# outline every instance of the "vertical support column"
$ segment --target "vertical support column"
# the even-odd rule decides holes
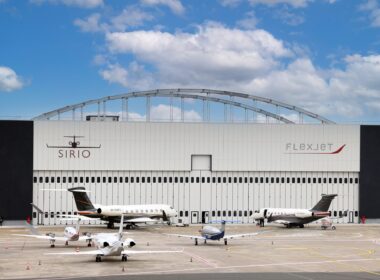
[[[246,108],[245,109],[245,122],[248,123],[248,112]]]
[[[181,121],[184,122],[184,99],[185,98],[181,97]]]
[[[125,98],[125,115],[126,119],[125,119],[128,123],[129,119],[129,113],[128,109],[129,110],[128,106],[129,100],[128,98]]]
[[[280,116],[279,115],[279,107],[280,106],[276,105],[276,115]],[[276,119],[276,122],[279,123],[280,122],[279,119]]]
[[[202,99],[202,107],[203,111],[202,116],[202,121],[205,122],[206,120],[206,108],[205,99]]]
[[[303,122],[303,115],[300,111],[299,113],[299,124],[302,124]]]
[[[150,108],[151,110],[150,101],[150,96],[147,96],[146,99],[146,121],[149,122],[150,122]]]
[[[257,116],[255,111],[252,111],[252,118],[253,122],[257,122]],[[256,110],[257,108],[257,101],[255,100],[253,100],[253,105],[252,105]]]
[[[228,104],[224,103],[224,122],[226,123],[228,120],[228,110],[227,105]]]
[[[75,118],[75,107],[72,111],[72,119],[74,122]]]
[[[100,102],[97,102],[98,106],[97,115],[97,121],[100,121]]]
[[[173,96],[170,96],[170,121],[173,122]]]
[[[61,115],[59,111],[58,113],[58,120],[60,120],[60,115]]]
[[[234,116],[233,105],[228,106],[230,107],[230,122],[233,122],[234,120]],[[232,96],[230,96],[230,100],[233,101],[234,101],[234,97]]]
[[[103,116],[102,117],[103,121],[105,121],[106,113],[106,101],[103,101]]]
[[[207,122],[210,122],[210,103],[208,99],[207,98],[206,104],[207,118]],[[207,96],[209,96],[209,93],[207,93]]]
[[[121,101],[121,120],[124,121],[125,121],[125,109],[124,111],[125,105],[125,98],[123,97]]]
[[[80,116],[82,122],[84,120],[83,117],[83,106],[81,106],[80,109],[80,114],[81,118]]]

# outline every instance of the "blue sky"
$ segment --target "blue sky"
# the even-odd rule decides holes
[[[159,0],[121,1],[93,0],[34,0],[28,1],[0,0],[0,119],[27,119],[54,109],[86,100],[137,90],[175,87],[208,88],[237,91],[272,98],[302,107],[341,123],[380,123],[380,0],[218,0],[210,1]],[[156,102],[154,114],[167,114],[167,107]],[[130,109],[138,115],[143,115],[143,102],[136,102],[135,107]],[[194,106],[193,112],[189,109],[188,114],[197,117],[199,110]]]

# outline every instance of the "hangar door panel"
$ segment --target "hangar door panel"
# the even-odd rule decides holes
[[[211,155],[192,155],[191,160],[192,161],[191,164],[192,170],[211,171],[212,163],[212,159]]]

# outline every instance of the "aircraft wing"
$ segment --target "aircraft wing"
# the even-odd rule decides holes
[[[47,235],[30,235],[16,234],[12,234],[16,236],[30,237],[39,239],[52,240],[64,241],[68,241],[69,240],[65,237],[54,237]]]
[[[290,224],[290,221],[282,220],[276,220],[272,222],[276,223],[285,225]]]
[[[126,220],[125,221],[125,222],[136,223],[141,223],[152,222],[156,222],[159,220],[148,218],[150,217],[141,217],[137,218],[134,218]]]
[[[91,240],[94,238],[91,236],[84,235],[79,237],[79,241],[86,241]]]
[[[229,239],[242,238],[251,236],[255,236],[259,234],[260,233],[244,233],[246,234],[242,234],[226,235],[222,238],[225,239]]]
[[[193,239],[204,240],[206,240],[206,238],[202,236],[198,235],[194,236],[193,235],[189,235],[173,234],[166,234],[164,235],[172,236],[181,237]]]
[[[179,251],[172,251],[168,250],[164,251],[145,251],[129,250],[123,250],[121,254],[124,255],[130,255],[147,254],[164,253],[179,253],[183,252],[183,250]]]
[[[49,253],[45,253],[45,255],[97,255],[104,256],[104,255],[103,251],[99,250],[93,250],[89,251],[81,251],[77,252],[75,251],[69,252],[65,252]]]

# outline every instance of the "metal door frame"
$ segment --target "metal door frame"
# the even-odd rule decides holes
[[[199,222],[199,211],[191,211],[191,224],[198,224]],[[193,221],[196,219],[196,222]],[[195,215],[195,216],[193,215],[194,213]]]
[[[202,220],[202,224],[208,224],[209,222],[209,211],[202,211],[202,218],[201,216]]]

